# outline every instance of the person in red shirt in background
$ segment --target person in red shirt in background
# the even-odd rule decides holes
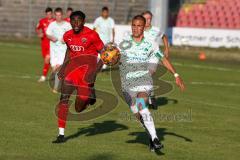
[[[93,30],[89,29],[88,27],[84,26],[85,20],[85,14],[80,11],[74,11],[70,17],[70,21],[72,29],[68,31],[64,34],[63,39],[67,46],[67,49],[64,62],[58,74],[58,78],[62,80],[61,94],[59,102],[57,106],[58,122],[59,133],[56,140],[53,141],[53,143],[61,143],[65,142],[64,133],[68,113],[69,105],[69,99],[74,90],[78,91],[77,92],[75,103],[75,108],[76,112],[81,112],[86,109],[88,105],[93,105],[96,101],[94,86],[95,79],[97,74],[100,70],[103,64],[102,60],[98,60],[98,53],[101,53],[104,49],[104,45],[98,34]]]
[[[70,15],[72,14],[73,10],[73,8],[69,7],[68,7],[66,11],[66,18],[64,20],[70,23]]]
[[[44,64],[43,68],[42,75],[38,81],[39,82],[44,82],[46,79],[47,74],[50,67],[50,42],[46,35],[46,31],[49,24],[54,21],[53,15],[53,11],[52,8],[49,7],[45,9],[46,17],[39,20],[39,22],[36,27],[36,31],[39,38],[41,38],[41,44],[42,56],[44,59]]]

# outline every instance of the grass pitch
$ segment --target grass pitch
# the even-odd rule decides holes
[[[131,160],[138,159],[155,160],[153,159],[172,160],[237,160],[240,156],[239,150],[240,134],[240,75],[239,65],[235,64],[227,64],[216,62],[202,62],[192,59],[171,58],[180,75],[185,79],[186,91],[182,93],[175,86],[173,91],[158,97],[159,106],[158,110],[151,110],[155,118],[155,124],[157,129],[158,135],[165,147],[160,153],[153,153],[149,151],[147,136],[140,124],[135,121],[130,112],[126,104],[120,98],[118,106],[111,112],[96,119],[85,122],[73,121],[67,123],[66,135],[69,140],[63,144],[52,144],[51,141],[54,140],[58,132],[57,125],[57,120],[54,111],[59,95],[52,93],[48,83],[39,84],[37,81],[41,72],[42,60],[40,54],[40,49],[38,44],[20,43],[11,43],[1,42],[0,47],[0,105],[1,109],[0,116],[0,159],[37,160],[46,159],[57,160],[61,160],[65,159],[70,160],[82,159],[87,160],[118,160],[127,159]],[[99,74],[96,84],[97,89],[106,91],[117,95],[111,84],[109,72]],[[174,85],[173,77],[168,73],[162,77],[165,81],[169,81]]]

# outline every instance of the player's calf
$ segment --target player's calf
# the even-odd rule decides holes
[[[152,151],[151,147],[155,149],[161,149],[162,147],[162,145],[159,140],[157,136],[155,126],[153,120],[153,119],[150,112],[148,108],[148,98],[149,98],[147,93],[141,92],[142,93],[138,93],[136,100],[136,104],[134,105],[137,107],[138,113],[134,115],[140,114],[139,115],[141,124],[142,124],[146,131],[149,135],[150,139],[151,139],[150,148]]]

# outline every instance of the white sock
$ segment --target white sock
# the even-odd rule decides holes
[[[145,109],[144,109],[140,111],[139,112],[142,117],[144,124],[146,128],[151,136],[152,140],[155,140],[153,139],[158,138],[156,134],[156,131],[153,119],[150,112],[146,107]]]
[[[64,128],[59,128],[59,135],[64,135]]]

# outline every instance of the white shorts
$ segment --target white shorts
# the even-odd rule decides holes
[[[123,95],[126,102],[129,106],[132,106],[135,102],[136,99],[139,92],[144,92],[148,94],[150,97],[150,95],[154,88],[152,85],[143,85],[141,86],[136,86],[132,88],[130,88],[127,90],[123,91]]]
[[[50,61],[51,67],[53,67],[57,65],[62,65],[64,61],[65,56],[67,47],[66,46],[65,44],[61,45],[57,45],[59,46],[53,45],[51,45],[50,48]]]

